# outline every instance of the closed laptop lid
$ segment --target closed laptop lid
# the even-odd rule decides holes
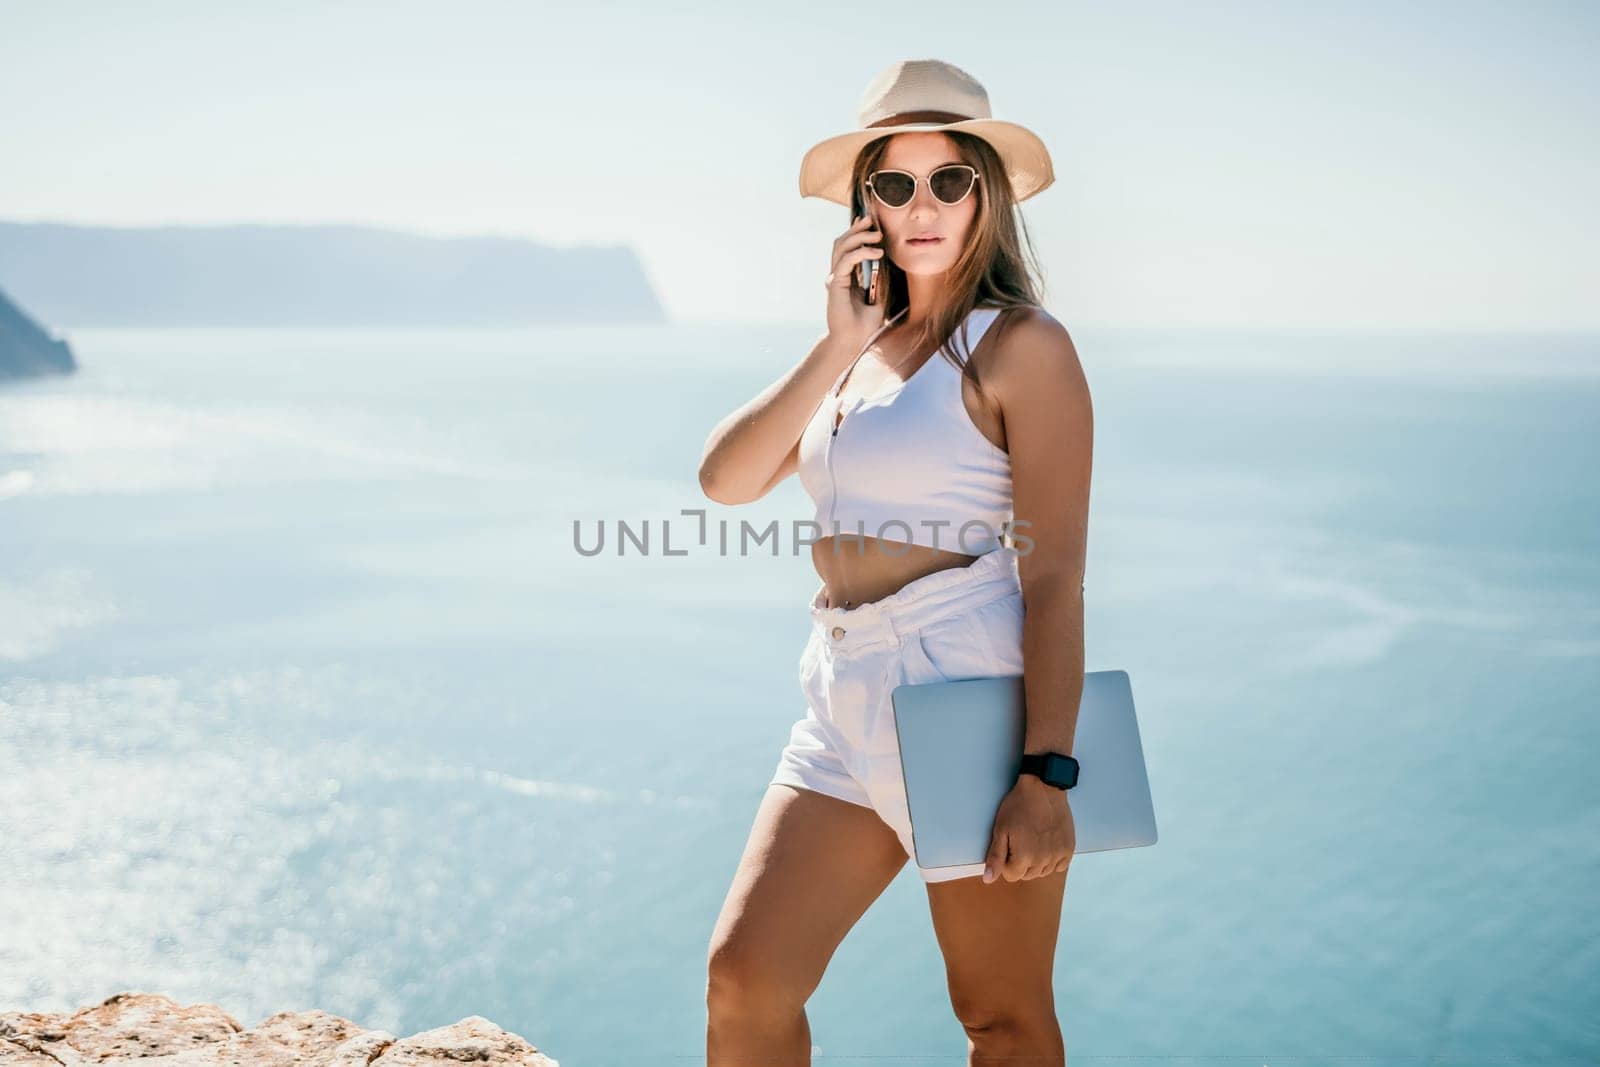
[[[933,868],[981,863],[986,859],[997,807],[1017,781],[1025,738],[1026,718],[1022,675],[897,686],[891,696],[918,867]],[[1158,836],[1128,673],[1115,670],[1086,673],[1071,754],[1080,762],[1079,781],[1067,793],[1076,833],[1076,853],[1152,845]]]

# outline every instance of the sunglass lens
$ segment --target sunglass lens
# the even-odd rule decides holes
[[[974,181],[974,172],[966,167],[953,166],[936,170],[930,177],[930,187],[935,197],[946,204],[954,204],[963,199],[971,189]]]
[[[915,185],[914,179],[907,175],[893,172],[879,172],[872,177],[872,187],[878,197],[891,207],[899,207],[909,202],[914,194]]]

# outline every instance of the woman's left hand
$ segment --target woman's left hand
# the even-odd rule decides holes
[[[1003,800],[996,814],[983,880],[987,885],[1001,877],[1014,882],[1066,871],[1075,850],[1075,826],[1067,799],[1067,791],[1049,785],[1034,774],[1020,774],[1017,782]]]

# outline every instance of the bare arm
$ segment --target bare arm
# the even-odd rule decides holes
[[[1039,309],[1007,331],[991,379],[1001,404],[1013,469],[1015,518],[1018,522],[1018,566],[1025,608],[1023,648],[1026,721],[1024,752],[1071,752],[1085,671],[1083,582],[1086,563],[1093,438],[1093,407],[1084,372],[1069,334],[1061,324]]]
[[[860,349],[858,342],[825,333],[818,339],[809,353],[791,370],[717,424],[707,439],[699,470],[700,485],[708,498],[720,504],[737,505],[758,500],[797,469],[799,437],[825,394]]]
[[[832,385],[884,320],[884,304],[865,305],[852,287],[855,268],[863,259],[882,257],[881,236],[870,214],[857,218],[832,244],[831,269],[824,283],[827,291],[827,328],[808,354],[787,374],[719,422],[707,439],[699,470],[701,488],[712,501],[734,506],[760,499],[798,467],[798,446],[803,429]]]

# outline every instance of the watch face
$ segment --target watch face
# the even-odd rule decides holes
[[[1075,759],[1068,758],[1051,752],[1046,757],[1044,765],[1044,776],[1047,781],[1069,787],[1076,784],[1078,773],[1078,765]]]

